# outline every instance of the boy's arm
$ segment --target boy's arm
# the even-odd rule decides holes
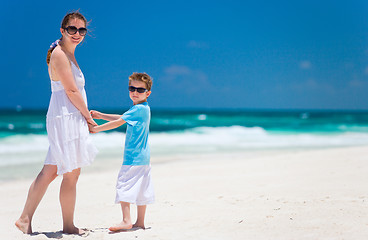
[[[121,115],[115,114],[109,114],[98,112],[100,111],[91,110],[90,112],[91,116],[95,119],[102,119],[108,121],[113,121],[118,119],[122,116]]]
[[[110,121],[104,124],[97,126],[92,126],[91,132],[92,131],[93,133],[97,133],[97,132],[110,130],[118,127],[126,123],[122,118],[118,118],[118,119]]]

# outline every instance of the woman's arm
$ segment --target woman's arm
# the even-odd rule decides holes
[[[115,120],[114,120],[98,126],[92,126],[91,128],[91,132],[93,133],[97,133],[97,132],[110,130],[121,126],[127,122],[120,118]]]
[[[53,51],[50,63],[54,74],[56,75],[56,79],[60,80],[69,99],[72,103],[81,113],[87,121],[88,123],[94,125],[98,125],[94,121],[91,115],[75,82],[74,77],[72,73],[71,66],[69,60],[65,54],[60,48],[57,48]]]
[[[107,121],[111,121],[116,120],[120,118],[121,118],[122,115],[114,114],[110,114],[102,113],[98,111],[94,110],[91,110],[90,113],[94,119],[102,119]]]

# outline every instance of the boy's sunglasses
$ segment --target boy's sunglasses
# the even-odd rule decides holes
[[[79,28],[77,28],[74,26],[69,26],[65,28],[64,29],[69,33],[67,34],[73,35],[77,33],[78,31],[81,36],[85,36],[87,33],[87,29],[83,27],[78,29]]]
[[[145,89],[146,88],[138,88],[131,86],[129,86],[129,90],[130,92],[134,92],[137,91],[139,93],[143,93],[149,90]]]

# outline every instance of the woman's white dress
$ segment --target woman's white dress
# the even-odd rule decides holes
[[[75,107],[69,99],[60,81],[53,81],[50,76],[51,82],[51,88],[52,92],[48,110],[46,124],[49,143],[50,144],[44,165],[57,165],[57,174],[60,175],[91,164],[93,161],[97,153],[97,149],[93,144],[89,135],[88,125],[85,119],[78,109]],[[75,82],[82,96],[84,101],[87,105],[86,93],[84,88],[85,82],[84,76],[80,69],[71,61],[71,67]]]

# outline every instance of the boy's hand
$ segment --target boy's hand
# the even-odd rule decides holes
[[[90,110],[90,115],[91,113],[92,118],[97,119],[101,119],[101,112],[93,110]]]

